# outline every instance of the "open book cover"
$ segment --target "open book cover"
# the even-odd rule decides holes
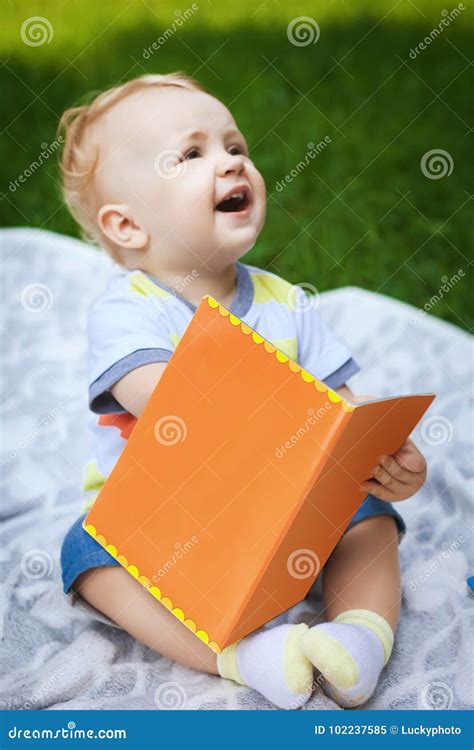
[[[352,405],[290,359],[210,296],[205,296],[198,307],[142,414],[135,424],[119,458],[82,525],[142,585],[212,649],[219,652],[303,599],[366,495],[360,487],[381,454],[397,451],[433,400],[433,395],[402,396]]]

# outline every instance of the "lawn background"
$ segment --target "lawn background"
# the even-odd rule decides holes
[[[471,245],[469,158],[472,154],[472,71],[468,64],[473,46],[473,7],[467,0],[464,11],[414,60],[409,54],[455,5],[429,0],[335,0],[323,2],[231,2],[198,0],[199,9],[179,27],[172,25],[193,3],[110,0],[19,0],[2,5],[0,84],[2,88],[0,217],[2,226],[33,226],[77,236],[79,231],[60,200],[57,158],[55,154],[14,191],[10,186],[39,155],[43,144],[54,142],[59,116],[66,107],[81,102],[86,95],[147,72],[187,71],[229,107],[247,139],[253,159],[265,178],[268,192],[267,223],[255,246],[243,259],[296,282],[314,285],[320,291],[352,284],[393,296],[421,308],[435,295],[442,297],[429,312],[471,330],[473,315],[469,257]],[[320,34],[318,42],[299,47],[288,42],[287,25],[303,13],[318,22]],[[427,179],[419,165],[424,154],[431,149],[445,149],[453,159],[453,172],[441,179]],[[53,35],[48,44],[32,47],[21,41],[21,25],[32,16],[44,16],[52,25]],[[327,135],[332,142],[280,192],[275,186],[306,156],[309,142],[317,143]],[[177,30],[148,60],[144,53],[168,28]],[[457,274],[459,279],[447,293],[439,292],[444,282]]]

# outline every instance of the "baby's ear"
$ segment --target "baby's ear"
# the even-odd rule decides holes
[[[135,223],[132,212],[129,206],[120,204],[107,204],[99,210],[97,219],[100,228],[104,235],[111,241],[118,246],[130,249],[142,249],[146,247],[149,239],[147,232]]]

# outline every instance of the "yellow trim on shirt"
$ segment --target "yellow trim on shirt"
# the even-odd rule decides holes
[[[257,304],[264,304],[273,300],[287,305],[291,302],[291,290],[295,287],[285,280],[271,274],[261,273],[251,273],[250,275],[254,289],[254,298],[253,302]]]

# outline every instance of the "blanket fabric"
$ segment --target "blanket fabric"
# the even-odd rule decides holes
[[[61,588],[59,550],[65,532],[80,512],[83,471],[88,452],[86,318],[88,308],[115,269],[106,255],[78,241],[40,230],[13,229],[0,232],[4,304],[2,334],[3,423],[0,567],[1,571],[0,604],[0,707],[8,709],[274,709],[254,691],[177,665],[139,644],[123,630],[107,625],[69,603]],[[398,301],[356,288],[345,288],[320,295],[320,310],[324,319],[351,347],[363,370],[350,381],[355,393],[379,395],[433,391],[439,395],[413,437],[428,459],[429,479],[420,494],[398,506],[409,527],[400,549],[403,581],[403,606],[392,658],[383,673],[375,694],[365,709],[407,709],[468,708],[472,705],[471,684],[470,613],[473,605],[465,580],[474,571],[468,560],[468,528],[472,520],[468,440],[472,427],[469,403],[471,340],[465,332]],[[323,614],[318,580],[304,601],[268,624],[321,621]],[[338,707],[318,689],[303,710],[326,710]]]

